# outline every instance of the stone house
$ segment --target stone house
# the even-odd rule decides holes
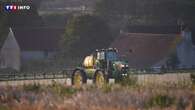
[[[16,40],[13,32],[12,31],[11,27],[9,30],[9,33],[1,49],[0,54],[0,68],[9,68],[14,69],[18,71],[20,70],[21,62],[21,51],[17,41]]]
[[[11,27],[8,35],[1,49],[0,60],[0,67],[3,68],[11,68],[19,71],[21,66],[21,63],[26,61],[35,60],[42,60],[51,58],[55,56],[59,49],[59,44],[60,38],[63,33],[63,29],[55,28],[15,28],[11,29]]]

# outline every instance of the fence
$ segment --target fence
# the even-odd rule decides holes
[[[0,74],[0,81],[8,81],[23,80],[36,80],[51,79],[66,79],[64,78],[70,77],[70,76],[73,71],[73,69],[68,69],[64,70],[55,72],[12,72]]]
[[[133,75],[137,78],[137,82],[140,84],[145,85],[150,84],[163,85],[161,84],[168,85],[175,84],[190,85],[192,82],[191,73],[168,73],[164,74],[147,74],[137,75]]]
[[[6,73],[4,74],[0,74],[0,81],[1,83],[5,82],[9,82],[20,81],[24,83],[32,82],[36,82],[38,80],[39,83],[42,79],[42,82],[47,82],[47,83],[52,81],[53,80],[59,80],[62,82],[65,82],[60,80],[64,80],[65,80],[69,78],[69,80],[74,69],[66,69],[61,71],[55,72],[56,71],[52,72],[19,72],[21,73],[14,72]],[[176,84],[181,83],[185,85],[188,85],[192,83],[192,79],[191,75],[194,73],[195,76],[194,70],[193,72],[173,72],[161,74],[154,73],[146,74],[132,74],[132,76],[135,76],[139,84]]]

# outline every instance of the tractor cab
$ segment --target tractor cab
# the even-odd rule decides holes
[[[84,68],[91,69],[100,69],[106,71],[112,71],[113,69],[118,70],[122,70],[124,68],[128,68],[128,64],[124,61],[119,59],[118,53],[117,49],[113,48],[107,48],[109,49],[105,49],[97,50],[92,54],[89,56],[85,57],[83,64]]]
[[[110,78],[111,76],[115,77],[119,77],[124,74],[126,74],[129,68],[128,64],[129,63],[125,61],[120,59],[118,54],[118,50],[114,48],[110,48],[108,49],[96,50],[95,56],[96,55],[95,65],[95,69],[100,69],[104,71],[106,75],[107,74],[110,74]]]
[[[96,50],[95,54],[96,58],[95,65],[97,69],[101,69],[107,71],[109,70],[107,69],[111,69],[112,66],[111,66],[113,62],[118,60],[118,54],[117,50],[113,48],[108,48],[110,49],[106,49]]]
[[[97,58],[97,60],[111,61],[115,61],[118,60],[118,54],[117,50],[113,48],[110,48],[108,49],[96,50]]]
[[[94,68],[105,69],[108,62],[110,62],[117,61],[118,59],[118,54],[116,49],[110,48],[109,49],[105,49],[97,50],[89,56],[85,57],[83,64],[84,67],[87,68]]]

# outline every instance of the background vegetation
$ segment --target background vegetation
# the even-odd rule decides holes
[[[145,0],[98,0],[96,4],[95,10],[95,14],[102,17],[102,18],[107,20],[111,27],[113,32],[117,36],[121,29],[127,31],[131,31],[130,27],[143,26],[146,28],[151,26],[155,27],[171,26],[176,27],[181,24],[186,25],[191,28],[193,36],[193,42],[195,45],[195,29],[194,31],[195,25],[195,20],[194,22],[195,14],[194,16],[195,8],[195,1],[193,0],[149,0],[151,1]]]
[[[3,40],[4,41],[7,35],[8,29],[8,22],[7,17],[4,13],[3,15],[3,12],[0,12],[0,48],[3,44]]]
[[[1,46],[6,36],[8,31],[8,27],[26,27],[24,28],[33,27],[38,27],[51,26],[66,28],[63,37],[63,41],[60,43],[62,51],[61,56],[66,57],[63,59],[68,59],[66,56],[77,57],[79,56],[81,58],[86,55],[91,53],[97,48],[104,48],[108,46],[112,41],[115,37],[117,37],[121,29],[126,30],[130,27],[137,25],[151,26],[162,25],[177,25],[179,19],[193,28],[195,15],[194,16],[195,8],[195,4],[194,0],[139,0],[98,0],[77,2],[76,6],[83,5],[92,8],[93,13],[88,14],[81,12],[79,13],[74,11],[64,15],[58,14],[51,14],[40,16],[38,12],[41,2],[41,0],[33,0],[33,9],[30,15],[26,13],[16,14],[7,14],[0,12],[0,46]],[[66,7],[69,4],[74,7],[71,1],[66,1]],[[64,2],[61,0],[55,0],[56,6],[58,6],[58,1]],[[193,37],[193,41],[195,42],[195,37]],[[14,1],[12,0],[3,0],[6,1]],[[48,1],[52,3],[52,0]],[[18,1],[24,1],[20,0]]]
[[[78,15],[80,16],[75,16],[69,20],[66,26],[62,44],[63,44],[65,54],[63,55],[76,56],[81,56],[89,54],[96,49],[107,47],[109,46],[113,38],[112,39],[112,34],[109,27],[105,21],[100,18],[96,16],[90,15]]]
[[[120,17],[120,19],[124,19],[126,18],[131,21],[130,22],[134,20],[135,21],[139,21],[141,18],[142,20],[146,19],[145,24],[149,21],[151,20],[149,19],[161,21],[161,25],[164,23],[168,24],[169,23],[174,24],[172,23],[177,23],[178,18],[179,19],[182,19],[187,22],[192,22],[193,18],[195,17],[193,13],[195,10],[195,4],[194,0],[152,0],[148,1],[144,0],[119,0],[121,1],[115,0],[100,0],[97,2],[96,9],[96,13],[99,15],[109,19],[110,20],[112,20],[118,17]],[[137,23],[142,23],[144,22],[135,22]]]

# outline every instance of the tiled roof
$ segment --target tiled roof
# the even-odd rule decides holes
[[[14,28],[13,31],[17,41],[21,49],[21,50],[30,51],[50,51],[57,50],[58,48],[60,38],[63,34],[64,30],[63,28]]]
[[[130,25],[128,26],[127,27],[127,31],[130,33],[146,33],[161,34],[171,34],[169,33],[174,34],[179,33],[180,29],[177,25],[163,25],[157,26],[153,25],[155,26],[141,25]]]
[[[129,34],[124,34],[120,36],[112,43],[110,47],[116,48],[119,50],[119,54],[122,56],[126,57],[129,62],[129,64],[131,67],[140,68],[145,68],[156,64],[162,60],[167,56],[168,56],[171,51],[171,46],[175,39],[177,35],[175,34],[159,34],[141,33],[127,33]]]

